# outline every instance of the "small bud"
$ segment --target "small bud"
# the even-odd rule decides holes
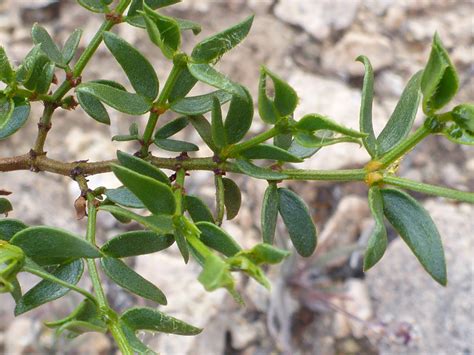
[[[452,116],[454,121],[462,128],[470,132],[474,132],[474,105],[470,104],[462,104],[455,107],[452,111]]]

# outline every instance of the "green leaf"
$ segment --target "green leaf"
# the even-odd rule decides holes
[[[51,301],[58,299],[68,293],[70,289],[48,280],[42,280],[22,296],[16,304],[15,311],[14,310],[15,316],[18,316]],[[78,283],[82,275],[84,267],[82,260],[76,260],[60,266],[52,273],[53,276],[66,282],[74,285]]]
[[[474,104],[470,104],[462,104],[454,107],[451,113],[453,120],[458,126],[465,130],[474,135]]]
[[[242,271],[254,279],[266,288],[270,289],[271,285],[263,270],[250,259],[247,256],[247,251],[243,251],[238,254],[228,259],[226,263],[230,265],[231,270],[236,271]]]
[[[2,81],[6,83],[11,83],[14,79],[14,72],[11,66],[10,62],[4,49],[1,45],[0,48],[0,81]]]
[[[368,135],[363,139],[363,143],[368,153],[373,157],[377,156],[378,151],[378,147],[373,128],[372,119],[372,109],[374,90],[374,73],[370,62],[368,58],[364,56],[359,56],[356,60],[364,64],[365,68],[365,72],[362,91],[362,95],[360,113],[359,128],[361,132]]]
[[[197,222],[196,225],[201,232],[200,239],[204,244],[213,249],[229,257],[234,255],[240,251],[241,249],[235,240],[221,228],[212,223],[202,221],[204,222]]]
[[[149,330],[154,332],[158,332],[182,335],[194,335],[199,334],[202,330],[175,318],[167,315],[157,310],[149,308],[132,308],[123,313],[120,319],[132,329],[135,331],[140,330]]]
[[[231,220],[236,217],[240,209],[241,205],[241,200],[242,200],[240,188],[238,186],[233,180],[226,178],[222,179],[224,190],[224,203],[226,210],[226,214],[227,220]]]
[[[112,165],[112,170],[119,180],[136,196],[141,200],[150,212],[156,215],[163,214],[173,215],[175,211],[176,207],[175,199],[171,189],[168,185],[149,177],[138,173],[130,169],[117,165]]]
[[[212,110],[213,104],[213,97],[217,97],[221,105],[227,102],[232,99],[232,95],[229,93],[222,90],[218,90],[207,94],[197,96],[182,98],[170,103],[170,110],[180,114],[191,115],[200,115],[208,112]]]
[[[182,116],[166,124],[158,129],[155,134],[155,138],[164,139],[168,138],[179,132],[185,128],[189,123],[189,121],[187,117],[186,116]]]
[[[30,112],[30,103],[22,98],[14,98],[13,100],[9,99],[4,96],[0,95],[0,140],[4,139],[10,136],[19,130],[26,122],[29,116]]]
[[[373,186],[369,188],[368,199],[370,209],[375,221],[375,225],[368,242],[364,258],[364,271],[368,270],[376,264],[381,259],[384,254],[388,244],[387,234],[384,222],[384,213],[383,198],[378,186]]]
[[[163,139],[155,138],[153,142],[154,144],[160,148],[168,151],[177,152],[198,151],[199,147],[195,144],[183,141],[170,139]]]
[[[290,190],[283,188],[278,188],[279,200],[279,211],[288,230],[292,243],[297,251],[301,256],[308,257],[312,255],[317,245],[317,239],[316,230],[306,205],[300,197]]]
[[[449,57],[449,56],[440,39],[437,32],[433,39],[431,51],[429,59],[425,67],[421,81],[421,90],[423,94],[423,110],[425,114],[430,115],[450,102],[458,90],[459,86],[459,80],[457,72]]]
[[[296,129],[304,131],[313,132],[321,130],[327,130],[343,134],[351,137],[358,138],[363,138],[367,136],[367,134],[359,132],[343,126],[332,120],[324,116],[317,114],[307,114],[297,122],[295,126]]]
[[[136,335],[134,330],[132,329],[126,324],[121,320],[119,320],[119,325],[123,332],[126,339],[126,340],[134,351],[139,354],[143,354],[147,355],[152,354],[157,354],[157,353],[153,351],[143,344]]]
[[[100,206],[100,210],[106,211],[118,216],[131,219],[141,224],[152,231],[159,234],[168,234],[173,233],[174,229],[171,216],[167,215],[156,215],[145,217],[137,214],[131,211],[125,209],[118,206],[106,205]]]
[[[408,135],[413,125],[418,109],[421,98],[420,82],[421,82],[422,71],[418,71],[410,80],[405,88],[395,109],[385,127],[377,138],[378,148],[378,154],[382,155],[390,150]]]
[[[195,85],[197,81],[191,74],[187,68],[188,67],[183,67],[179,73],[177,78],[175,84],[170,92],[168,102],[174,102],[180,99],[185,97],[191,90]]]
[[[436,226],[426,210],[414,199],[407,194],[401,191],[393,189],[382,189],[383,204],[385,216],[407,244],[425,269],[437,282],[444,286],[447,284],[446,266],[443,248],[440,236]]]
[[[241,86],[232,81],[225,75],[217,71],[211,66],[207,64],[198,64],[188,63],[187,67],[192,76],[198,80],[209,85],[225,91],[232,94],[237,95],[244,96]]]
[[[186,239],[185,232],[181,225],[180,225],[176,227],[175,228],[174,238],[176,242],[176,243],[185,263],[187,264],[189,260],[189,251],[188,244]]]
[[[98,122],[103,124],[110,125],[110,118],[108,113],[104,105],[94,96],[80,91],[76,91],[76,96],[80,105],[85,112],[91,117]]]
[[[120,163],[120,165],[133,171],[139,174],[144,175],[159,181],[167,185],[170,185],[170,181],[167,175],[158,168],[146,161],[140,158],[126,153],[119,150],[117,153],[118,160]]]
[[[104,32],[103,36],[105,44],[123,69],[136,92],[141,95],[153,101],[158,96],[159,84],[157,76],[153,67],[147,59],[135,48],[127,42],[112,32]]]
[[[269,180],[280,180],[287,179],[288,175],[277,171],[257,166],[246,160],[236,159],[236,165],[239,170],[245,174],[255,178]]]
[[[144,17],[147,31],[151,41],[161,49],[163,53],[168,59],[172,59],[179,49],[181,42],[181,35],[178,23],[175,19],[159,14],[145,4],[144,5]]]
[[[279,205],[279,196],[277,186],[275,183],[270,183],[265,192],[262,204],[261,217],[261,223],[262,237],[264,242],[269,244],[273,244],[277,221]]]
[[[36,262],[42,265],[49,265],[62,263],[71,259],[84,258],[97,258],[101,256],[100,251],[92,244],[78,236],[62,229],[44,226],[37,226],[24,229],[17,233],[9,242],[21,248],[27,256],[31,258]]]
[[[16,72],[16,81],[20,83],[24,83],[29,80],[34,70],[37,59],[41,56],[45,57],[41,50],[41,45],[36,45],[30,50],[24,59]]]
[[[214,143],[212,139],[212,132],[210,123],[206,120],[204,116],[200,115],[195,115],[197,116],[189,116],[189,120],[199,135],[208,146],[213,152],[217,152],[218,150]]]
[[[92,12],[99,13],[106,13],[108,10],[108,6],[106,5],[110,3],[110,1],[96,0],[77,0],[79,4],[88,10]]]
[[[69,64],[70,62],[73,58],[76,53],[78,47],[83,33],[82,29],[76,29],[68,38],[65,43],[61,52],[65,64]]]
[[[152,9],[156,9],[172,5],[180,2],[182,0],[133,0],[128,11],[127,16],[133,16],[143,9],[143,3],[144,3],[149,7]]]
[[[145,208],[144,204],[126,187],[123,186],[118,188],[112,189],[106,189],[104,193],[108,199],[117,204],[127,207],[140,209]]]
[[[311,157],[321,149],[321,147],[311,148],[305,147],[300,144],[295,140],[293,140],[287,152],[301,159],[305,159]]]
[[[28,228],[28,226],[21,221],[20,220],[12,219],[3,219],[1,220],[0,221],[0,240],[9,241],[15,234],[24,229]]]
[[[205,39],[196,45],[191,54],[192,60],[197,63],[205,63],[216,62],[227,52],[239,44],[248,34],[252,25],[254,16],[250,16],[243,21],[223,31]]]
[[[192,30],[190,31],[192,31],[194,35],[198,35],[201,31],[202,30],[201,25],[193,21],[187,20],[188,19],[183,19],[175,18],[176,22],[177,21],[180,31]]]
[[[64,65],[66,63],[61,52],[48,33],[46,29],[36,23],[32,29],[32,35],[33,43],[37,45],[41,45],[41,49],[47,56],[50,60],[57,64]]]
[[[213,104],[211,124],[212,139],[216,147],[220,150],[227,145],[226,133],[224,129],[224,125],[222,117],[222,113],[219,100],[217,97],[213,97]]]
[[[140,95],[126,92],[116,88],[114,88],[104,84],[89,82],[78,86],[76,90],[78,92],[83,92],[93,96],[110,106],[121,112],[133,115],[140,115],[146,113],[151,109],[152,103],[146,98]]]
[[[279,118],[290,115],[293,113],[298,103],[298,97],[294,89],[287,83],[278,76],[266,68],[262,66],[260,73],[259,88],[259,95],[258,104],[259,114],[263,121],[270,124],[275,124]],[[270,77],[273,83],[274,91],[274,95],[273,99],[268,96],[267,91],[267,76]]]
[[[260,243],[262,244],[258,244],[251,249],[247,251],[242,251],[239,253],[246,256],[249,260],[257,265],[264,264],[277,264],[283,261],[286,257],[290,255],[290,252],[276,248],[269,244],[265,243]]]
[[[108,277],[121,287],[135,294],[163,305],[167,304],[166,298],[162,291],[153,284],[128,267],[125,263],[118,259],[106,257],[101,259],[101,264]]]
[[[331,138],[331,132],[327,131],[324,132],[323,135],[319,135],[307,133],[301,131],[295,135],[295,139],[298,144],[304,147],[309,148],[319,148],[340,143],[355,143],[361,145],[361,139],[345,136],[335,138]]]
[[[293,155],[287,151],[278,147],[271,145],[262,143],[262,144],[257,145],[243,151],[240,154],[247,159],[267,159],[280,161],[291,162],[302,162],[303,160]]]
[[[233,144],[238,142],[243,139],[248,130],[250,129],[253,118],[254,112],[253,100],[249,92],[245,87],[241,86],[243,95],[233,95],[225,121],[224,126],[228,143]]]
[[[34,59],[34,62],[31,69],[31,74],[29,78],[22,83],[28,90],[36,91],[38,84],[43,80],[41,80],[44,75],[45,67],[51,62],[46,55],[42,53],[38,53]]]
[[[9,212],[13,210],[13,208],[10,202],[10,201],[5,198],[0,198],[0,214],[3,214],[7,215],[8,213]]]
[[[273,142],[274,146],[276,146],[284,150],[288,150],[290,148],[293,138],[293,133],[289,132],[290,133],[280,133],[273,137]]]
[[[109,257],[119,258],[142,255],[153,253],[166,249],[172,245],[174,241],[173,235],[164,235],[149,231],[140,231],[132,231],[117,235],[102,246],[101,251]]]
[[[215,223],[214,218],[209,208],[199,197],[191,195],[185,195],[184,200],[184,207],[191,217],[194,222],[207,221],[205,222]]]
[[[40,94],[46,94],[48,91],[52,83],[54,75],[55,69],[56,68],[54,63],[50,62],[47,62],[43,67],[40,75],[36,84],[36,86],[35,91]]]

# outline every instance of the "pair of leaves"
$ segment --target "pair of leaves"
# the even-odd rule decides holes
[[[67,66],[74,56],[78,47],[80,40],[82,36],[82,30],[77,29],[69,36],[64,45],[62,50],[60,50],[44,27],[37,24],[35,24],[32,30],[32,34],[33,42],[37,45],[41,45],[41,49],[52,62],[61,67],[67,67]]]
[[[274,73],[262,66],[260,73],[258,96],[258,106],[259,114],[263,121],[270,124],[275,124],[280,118],[291,115],[294,111],[298,103],[298,97],[294,89],[286,82]],[[273,98],[269,97],[267,90],[267,76],[271,79],[273,83],[274,93]]]
[[[276,227],[278,212],[280,213],[289,233],[290,238],[297,252],[302,256],[307,257],[312,255],[317,245],[317,233],[306,205],[302,199],[296,194],[290,190],[283,188],[277,188],[276,184],[270,184],[265,192],[262,206],[261,219],[261,226],[264,243],[273,244],[274,236]]]
[[[374,186],[369,191],[369,203],[371,210],[376,222],[375,228],[370,238],[364,260],[364,269],[367,270],[374,265],[384,254],[387,244],[387,238],[383,218],[383,214],[397,231],[415,255],[421,264],[434,280],[444,286],[447,282],[446,269],[443,247],[439,233],[433,221],[426,210],[413,198],[400,190],[392,189],[380,189]]]
[[[183,129],[187,126],[189,122],[187,117],[183,116],[176,119],[170,122],[162,127],[156,131],[154,140],[154,144],[161,148],[165,150],[176,152],[193,151],[199,150],[199,147],[192,143],[179,140],[169,139],[169,138]]]
[[[53,79],[55,67],[55,63],[50,60],[42,50],[40,45],[36,45],[27,55],[18,69],[16,73],[16,81],[23,84],[24,87],[32,91],[42,94],[47,93]]]

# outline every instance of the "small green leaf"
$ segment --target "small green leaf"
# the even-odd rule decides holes
[[[43,67],[41,71],[41,73],[36,84],[36,86],[35,91],[40,94],[46,94],[48,91],[52,83],[54,75],[55,69],[55,63],[51,62],[47,62]]]
[[[133,350],[135,352],[139,354],[149,355],[153,355],[157,354],[157,353],[153,351],[143,344],[136,335],[134,330],[132,329],[126,324],[121,320],[119,320],[119,324],[120,328],[121,328],[126,340],[130,346]]]
[[[251,249],[247,251],[241,251],[240,253],[257,265],[264,264],[277,264],[283,261],[286,257],[290,255],[290,252],[276,248],[269,244],[265,243],[260,243],[262,244],[258,244]]]
[[[92,12],[99,13],[106,13],[108,10],[108,6],[106,5],[110,4],[110,1],[96,0],[77,0],[79,4],[88,10]]]
[[[20,220],[12,219],[3,219],[1,220],[0,221],[0,240],[9,241],[15,234],[24,229],[28,228],[28,226],[21,221]]]
[[[32,73],[28,80],[24,81],[23,84],[26,88],[32,91],[38,91],[37,87],[40,85],[45,85],[44,80],[45,74],[45,70],[51,62],[47,57],[47,56],[41,53],[37,56],[32,68]]]
[[[176,207],[176,202],[172,190],[168,185],[149,177],[138,173],[130,169],[117,165],[112,165],[112,170],[119,180],[136,196],[141,200],[150,212],[157,215],[162,214],[166,214],[170,215],[174,214]]]
[[[163,305],[167,304],[166,298],[162,291],[153,284],[128,267],[125,263],[118,259],[106,257],[101,259],[101,264],[108,277],[121,287],[135,294]]]
[[[298,163],[304,161],[298,157],[293,155],[287,151],[275,146],[267,144],[262,143],[245,150],[240,153],[242,156],[248,159],[267,159],[281,161]]]
[[[265,192],[262,204],[261,217],[261,223],[262,237],[264,242],[269,244],[273,244],[277,221],[279,205],[279,196],[277,186],[275,183],[270,183]]]
[[[298,103],[298,97],[294,89],[290,85],[275,74],[263,66],[260,72],[258,108],[260,116],[265,123],[273,124],[277,122],[279,118],[290,115],[293,113]],[[267,76],[270,77],[273,83],[274,91],[274,95],[273,99],[268,96],[267,91]]]
[[[233,180],[226,178],[222,179],[224,190],[224,202],[226,210],[226,214],[227,220],[231,220],[236,217],[240,209],[241,205],[241,200],[242,200],[240,188],[238,186]]]
[[[201,25],[193,21],[187,20],[188,19],[183,19],[175,18],[176,22],[177,21],[180,31],[192,30],[190,31],[192,31],[194,35],[198,35],[201,31],[202,30]]]
[[[179,132],[185,128],[189,123],[189,121],[187,117],[186,116],[182,116],[166,124],[158,129],[155,134],[155,138],[164,139],[168,138]]]
[[[66,62],[61,52],[48,33],[45,28],[37,24],[35,24],[32,29],[32,35],[33,43],[37,45],[41,45],[41,49],[47,56],[50,60],[57,64],[64,65]]]
[[[250,16],[243,21],[223,31],[205,39],[196,45],[192,52],[191,57],[194,62],[199,63],[205,63],[216,62],[227,52],[239,44],[248,34],[252,25],[254,16]]]
[[[368,58],[364,56],[359,56],[356,60],[364,64],[365,68],[365,72],[362,91],[362,95],[360,113],[359,128],[361,132],[368,135],[363,139],[363,143],[368,153],[373,157],[377,156],[378,147],[373,128],[372,119],[372,110],[374,90],[374,73],[370,62]]]
[[[8,213],[9,212],[13,210],[13,208],[10,202],[10,201],[5,198],[0,198],[0,214],[3,214],[7,215]]]
[[[147,112],[151,109],[152,103],[146,98],[140,95],[126,92],[116,88],[114,88],[104,84],[90,82],[88,83],[82,84],[77,87],[77,92],[82,92],[93,96],[110,106],[121,112],[133,115],[140,115]]]
[[[227,145],[226,133],[224,129],[224,125],[222,117],[222,113],[219,100],[216,96],[213,99],[213,106],[212,113],[211,126],[212,138],[215,145],[218,149],[221,149]]]
[[[340,143],[355,143],[361,145],[361,139],[345,136],[335,138],[331,138],[332,135],[330,131],[322,131],[325,132],[321,135],[306,133],[301,131],[295,135],[295,141],[300,145],[307,148],[319,148]]]
[[[237,95],[244,96],[241,86],[232,81],[225,75],[217,71],[211,66],[207,64],[198,64],[188,63],[187,67],[192,76],[198,80],[209,85],[225,91],[232,94]]]
[[[72,259],[83,258],[97,258],[101,256],[100,252],[96,247],[79,236],[58,228],[43,226],[37,226],[24,229],[17,233],[10,241],[10,243],[19,247],[23,250],[25,254],[39,264],[46,265],[58,264]]]
[[[257,166],[246,160],[236,159],[236,165],[240,171],[252,177],[260,179],[271,180],[280,180],[287,179],[288,175],[277,171]]]
[[[100,210],[106,211],[118,216],[136,221],[145,227],[158,234],[168,234],[173,233],[174,229],[171,216],[167,215],[155,215],[146,217],[142,216],[118,206],[108,205],[101,205]]]
[[[169,102],[174,102],[180,99],[185,97],[191,90],[195,85],[197,83],[197,79],[194,78],[186,67],[183,67],[179,73],[175,83],[169,95]]]
[[[106,32],[103,34],[104,42],[110,51],[123,69],[131,83],[137,93],[146,97],[151,100],[154,100],[158,94],[159,85],[157,76],[153,67],[147,59],[135,48],[127,42],[112,32]]]
[[[135,331],[140,330],[149,330],[154,332],[158,332],[182,335],[194,335],[199,334],[202,330],[161,312],[157,310],[149,308],[132,308],[123,313],[120,319],[132,329]]]
[[[175,19],[159,14],[145,4],[144,5],[144,17],[147,31],[152,42],[160,48],[166,58],[172,59],[179,49],[181,42],[181,35],[178,23]]]
[[[117,152],[117,156],[121,166],[130,169],[139,174],[144,175],[159,181],[167,185],[170,185],[170,181],[167,175],[158,168],[146,161],[140,158],[126,153],[119,150]]]
[[[384,254],[388,244],[387,234],[384,222],[384,218],[383,199],[379,187],[373,185],[369,190],[368,196],[369,206],[375,221],[375,225],[368,242],[364,258],[364,271],[368,270],[376,264],[381,259]]]
[[[189,116],[189,120],[198,133],[199,135],[212,151],[216,153],[218,150],[216,146],[214,144],[212,138],[212,132],[210,123],[206,120],[204,116],[200,115],[195,115],[197,116]]]
[[[474,145],[474,134],[470,134],[467,130],[464,130],[457,125],[458,124],[454,124],[449,127],[444,130],[443,129],[443,134],[451,141],[457,144],[470,145]]]
[[[311,157],[321,149],[321,147],[311,148],[305,147],[300,144],[295,140],[293,140],[287,152],[301,159],[305,159]]]
[[[81,107],[88,115],[98,122],[103,124],[110,125],[110,118],[108,113],[104,105],[94,96],[81,91],[77,91],[76,96]]]
[[[407,244],[425,269],[437,282],[444,286],[447,284],[446,266],[443,248],[440,235],[433,221],[426,210],[414,199],[407,194],[399,190],[391,189],[382,189],[383,205],[385,216]]]
[[[453,108],[452,112],[451,112],[453,120],[458,126],[465,130],[474,135],[474,104],[462,104],[457,106]]]
[[[1,45],[0,48],[0,81],[2,81],[6,83],[11,83],[14,79],[14,72],[11,65],[6,53],[3,47]]]
[[[188,244],[186,238],[184,229],[179,226],[175,228],[174,238],[176,242],[176,243],[185,263],[187,264],[189,260],[189,251]]]
[[[240,251],[241,249],[235,240],[221,228],[209,222],[199,222],[195,224],[201,232],[200,238],[203,243],[213,249],[229,257],[234,255]]]
[[[288,150],[290,148],[293,138],[293,133],[289,132],[290,133],[280,133],[273,137],[273,142],[274,146],[276,146],[284,150]]]
[[[15,311],[14,310],[15,316],[18,316],[51,301],[58,299],[68,293],[70,289],[48,280],[42,280],[21,297],[16,304]],[[78,283],[82,275],[84,267],[82,260],[76,260],[60,266],[51,274],[57,278],[74,285]]]
[[[408,135],[413,125],[418,109],[421,98],[420,82],[421,82],[422,71],[418,71],[410,80],[404,90],[396,107],[389,120],[377,139],[379,149],[378,154],[383,155],[391,149]]]
[[[117,204],[127,207],[140,209],[145,208],[144,204],[126,187],[123,186],[118,188],[112,189],[106,189],[104,193],[108,199]]]
[[[180,2],[182,0],[133,0],[128,11],[127,16],[133,16],[143,9],[143,3],[144,3],[153,10],[156,9],[172,5]]]
[[[41,50],[41,45],[36,45],[30,50],[24,59],[16,72],[16,81],[20,83],[24,83],[29,80],[33,73],[37,59],[41,56],[45,57]]]
[[[213,223],[215,222],[212,213],[209,208],[199,197],[191,195],[186,195],[184,198],[184,209],[188,212],[192,219],[196,223],[202,221]]]
[[[65,64],[69,64],[72,59],[73,59],[78,47],[83,33],[82,29],[76,29],[67,39],[61,52]]]
[[[19,130],[26,122],[29,116],[30,112],[30,103],[22,98],[15,98],[12,100],[0,95],[0,140],[4,139],[10,136]]]
[[[184,141],[169,139],[163,139],[155,138],[153,142],[154,144],[160,148],[168,151],[177,152],[198,151],[199,147],[195,144]]]
[[[221,105],[227,102],[232,99],[232,95],[229,93],[222,90],[218,90],[207,94],[197,96],[182,98],[175,101],[170,104],[170,110],[180,114],[191,115],[199,115],[203,114],[212,110],[213,104],[213,97],[217,97]]]
[[[245,87],[241,86],[244,95],[233,95],[225,121],[224,126],[228,143],[233,144],[238,142],[243,139],[248,130],[250,129],[253,118],[254,112],[253,100],[249,92]]]
[[[120,258],[134,256],[149,254],[166,249],[172,245],[174,241],[173,235],[163,235],[150,231],[143,231],[132,231],[117,235],[102,246],[101,251],[108,256],[116,258]]]
[[[343,126],[332,120],[324,116],[317,114],[307,114],[296,123],[295,128],[299,130],[313,132],[321,130],[326,130],[335,132],[343,134],[347,136],[358,138],[363,138],[367,136],[367,134],[359,132]]]
[[[449,57],[449,56],[440,39],[437,32],[433,39],[431,51],[429,59],[425,67],[421,81],[421,90],[423,94],[423,110],[425,114],[430,115],[450,102],[458,90],[459,86],[459,80],[457,72]]]
[[[279,211],[288,230],[292,243],[297,251],[301,256],[308,257],[312,255],[317,245],[317,239],[316,230],[306,205],[300,197],[290,190],[283,188],[278,188],[279,200]]]

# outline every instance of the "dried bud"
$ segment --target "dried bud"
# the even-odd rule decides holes
[[[74,205],[76,212],[76,216],[77,220],[82,220],[86,215],[86,200],[84,196],[80,196],[75,200]]]

